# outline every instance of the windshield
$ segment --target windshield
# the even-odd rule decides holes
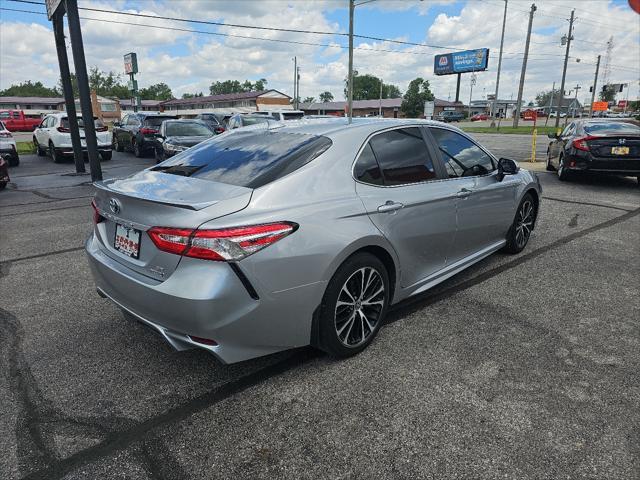
[[[268,121],[266,118],[249,116],[246,116],[242,118],[243,124],[244,126],[253,125],[261,123],[268,123]]]
[[[165,126],[165,134],[167,137],[176,136],[210,136],[214,133],[210,129],[203,124],[198,122],[183,122],[178,121],[174,122],[168,122]]]
[[[185,175],[205,180],[252,188],[258,188],[294,171],[312,160],[328,149],[332,144],[331,140],[323,136],[275,132],[267,130],[255,130],[216,136],[181,153],[157,166],[152,170]]]
[[[585,124],[584,129],[587,134],[601,134],[608,133],[616,135],[623,135],[627,134],[634,135],[640,135],[640,127],[631,123],[619,122],[602,122],[600,123]]]
[[[60,126],[64,128],[69,128],[69,122],[67,117],[63,117],[61,120]],[[96,128],[104,127],[104,123],[100,119],[94,118],[94,124]],[[78,117],[78,124],[80,128],[84,128],[84,122],[82,118],[83,117]]]
[[[145,126],[150,126],[157,127],[159,128],[164,121],[172,119],[175,119],[175,117],[163,116],[156,116],[152,117],[146,117],[143,122]]]

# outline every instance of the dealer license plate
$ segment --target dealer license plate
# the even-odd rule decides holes
[[[625,146],[617,146],[611,148],[611,154],[616,155],[628,155],[630,151],[629,147]]]
[[[114,244],[114,248],[125,255],[137,259],[139,258],[141,233],[140,231],[133,228],[126,227],[116,223],[116,228]]]

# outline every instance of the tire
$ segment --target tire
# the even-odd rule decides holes
[[[156,163],[157,164],[162,162],[166,159],[164,155],[164,152],[159,153],[157,148],[155,148],[154,151],[154,156]]]
[[[336,358],[345,358],[358,354],[372,342],[384,321],[390,300],[389,275],[383,263],[375,256],[362,252],[354,255],[346,260],[338,269],[330,281],[324,294],[318,319],[319,325],[319,347],[329,355]],[[365,281],[364,295],[362,295],[362,281]]]
[[[8,182],[3,182],[5,181],[1,182],[0,183],[0,190],[2,190],[6,187],[7,183]]]
[[[44,156],[46,155],[46,151],[42,149],[34,135],[33,140],[33,142],[36,149],[36,152],[38,156]]]
[[[507,243],[503,250],[508,253],[515,254],[520,253],[527,245],[536,220],[537,210],[535,202],[531,194],[527,193],[520,202],[513,222],[507,234]]]
[[[101,152],[100,155],[102,161],[110,161],[112,158],[112,151],[107,151],[109,152]]]
[[[55,148],[52,142],[50,140],[49,145],[49,154],[51,157],[54,163],[61,163],[62,159],[60,155],[56,153],[56,152]]]
[[[133,152],[135,157],[139,158],[143,157],[143,151],[138,141],[134,138],[133,141]]]
[[[112,142],[113,150],[114,150],[118,152],[123,152],[124,150],[124,148],[119,142],[116,135],[114,133]]]
[[[551,163],[551,160],[549,150],[547,151],[546,170],[547,171],[554,171],[555,169]]]
[[[568,181],[570,178],[570,172],[565,169],[567,168],[564,168],[564,156],[561,155],[559,158],[557,172],[558,177],[560,181]]]
[[[15,167],[19,166],[20,163],[19,156],[16,152],[15,154],[11,155],[9,159],[8,160],[8,165],[11,167]]]

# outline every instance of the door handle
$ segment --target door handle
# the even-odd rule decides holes
[[[463,187],[457,192],[456,196],[459,198],[465,198],[469,196],[473,193],[473,191],[469,189]]]
[[[404,204],[400,203],[397,203],[389,200],[385,204],[378,207],[377,209],[379,213],[392,213],[404,207]]]

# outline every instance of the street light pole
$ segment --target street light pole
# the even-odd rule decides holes
[[[521,108],[522,97],[527,65],[531,34],[533,18],[534,14],[537,9],[535,4],[532,4],[531,7],[529,18],[528,28],[526,40],[520,80],[517,100],[516,109],[513,121],[513,127],[518,127],[519,120]]]
[[[566,75],[568,61],[572,36],[572,31],[574,19],[575,10],[572,10],[571,15],[569,22],[569,32],[567,37],[566,46],[566,50],[564,62],[563,71],[559,93],[560,95],[559,105],[555,121],[555,126],[556,130],[559,127],[560,117],[563,102],[564,98],[564,91]]]
[[[380,82],[380,86],[379,105],[379,117],[382,117],[382,99],[383,85],[383,81],[381,77]]]
[[[352,115],[353,93],[353,34],[354,12],[355,5],[354,4],[354,0],[349,0],[349,49],[348,72],[348,123],[351,124],[352,122]]]
[[[496,83],[495,96],[493,101],[492,112],[491,110],[492,119],[491,128],[495,127],[495,113],[497,106],[498,98],[501,67],[503,51],[504,40],[506,21],[508,1],[505,0],[505,5],[503,19],[500,48],[498,64]]]
[[[297,109],[297,61],[297,57],[294,56],[293,60],[294,62],[294,67],[293,88],[293,103],[294,109]]]

